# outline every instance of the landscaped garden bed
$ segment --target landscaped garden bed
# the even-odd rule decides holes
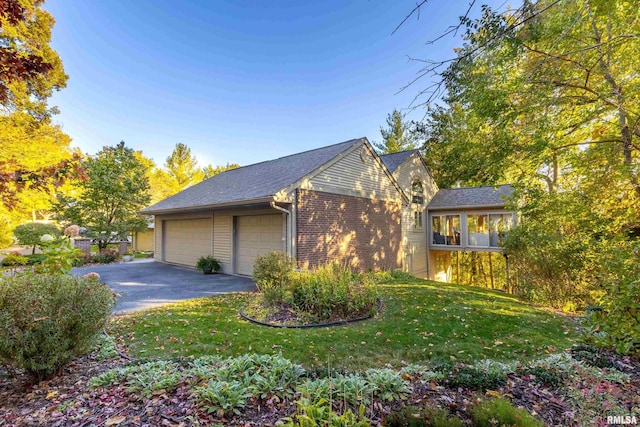
[[[517,407],[534,417],[534,423],[569,426],[591,425],[606,421],[607,416],[630,415],[640,407],[640,364],[634,359],[622,357],[590,347],[575,347],[579,324],[572,318],[533,307],[503,293],[421,280],[398,274],[385,273],[377,275],[378,296],[386,303],[383,311],[367,321],[342,326],[307,329],[275,329],[248,323],[237,312],[258,296],[254,292],[199,299],[112,319],[110,329],[120,350],[136,360],[129,361],[118,356],[109,340],[103,340],[100,351],[73,361],[55,378],[30,386],[26,376],[9,377],[10,372],[0,371],[0,418],[8,425],[273,425],[299,425],[299,416],[317,417],[317,425],[352,425],[403,425],[407,418],[416,425],[422,419],[441,420],[442,425],[456,425],[455,417],[467,425],[481,425],[481,417],[523,417]]]
[[[256,260],[253,277],[260,292],[242,308],[241,314],[245,319],[261,325],[279,327],[309,327],[332,326],[368,319],[377,313],[381,308],[375,276],[371,274],[356,273],[343,264],[334,263],[318,267],[309,271],[297,271],[293,262],[283,253],[275,252],[260,257]]]
[[[230,425],[257,426],[294,425],[424,425],[559,425],[566,426],[603,425],[607,416],[620,415],[632,416],[640,404],[640,364],[636,361],[591,349],[579,353],[599,354],[611,362],[611,368],[599,368],[570,352],[556,354],[525,364],[482,361],[471,364],[408,364],[387,368],[355,370],[307,369],[280,356],[248,354],[231,358],[212,356],[131,362],[115,356],[106,341],[101,350],[73,362],[57,378],[28,386],[25,378],[9,379],[0,374],[0,416],[9,425]],[[318,424],[299,424],[300,416],[314,419]],[[482,424],[486,419],[500,420],[504,423]],[[506,420],[517,420],[512,424],[506,424]]]

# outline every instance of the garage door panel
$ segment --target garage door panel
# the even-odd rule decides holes
[[[253,264],[258,256],[274,251],[283,251],[283,216],[279,214],[273,215],[239,216],[236,221],[236,271],[238,274],[249,275],[253,274]]]
[[[203,219],[173,220],[164,221],[165,227],[165,262],[191,266],[195,266],[197,259],[202,256],[211,254],[212,246],[212,222],[210,218]]]

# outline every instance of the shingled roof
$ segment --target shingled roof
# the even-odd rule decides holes
[[[440,189],[428,205],[428,210],[458,209],[461,208],[502,207],[505,205],[505,199],[513,194],[513,189],[511,185],[507,184],[495,187],[488,186],[464,188]]]
[[[234,169],[223,172],[184,190],[179,193],[142,210],[142,214],[153,214],[212,207],[268,199],[312,172],[330,160],[353,146],[367,140],[364,138],[359,138],[332,145]]]
[[[400,152],[383,155],[380,156],[380,158],[388,169],[390,173],[394,173],[397,168],[403,163],[412,155],[419,151],[416,149],[412,149],[414,150],[409,150]]]

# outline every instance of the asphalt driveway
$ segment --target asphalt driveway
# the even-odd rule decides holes
[[[160,263],[153,262],[153,260],[143,260],[131,262],[102,265],[97,265],[73,268],[71,274],[82,275],[92,272],[98,273],[103,281],[119,295],[114,315],[118,315],[189,299],[242,291],[251,291],[256,289],[254,282],[250,278],[218,274],[205,275],[193,269]]]

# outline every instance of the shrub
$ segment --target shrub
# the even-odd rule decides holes
[[[377,288],[369,276],[355,273],[346,266],[337,263],[334,263],[319,267],[312,271],[300,273],[291,277],[291,303],[297,309],[316,317],[320,321],[347,319],[370,314],[374,311],[378,295]]]
[[[506,378],[505,374],[497,370],[487,370],[473,366],[461,365],[453,368],[447,380],[450,386],[467,388],[471,390],[484,390],[489,389],[494,390],[501,386],[506,384]]]
[[[46,234],[41,237],[41,245],[45,258],[35,271],[40,273],[57,274],[65,274],[69,272],[78,258],[83,252],[79,249],[74,247],[69,237],[54,238],[53,236]]]
[[[533,381],[539,384],[555,387],[559,387],[564,381],[566,377],[566,374],[559,370],[551,367],[537,366],[533,366],[531,367],[521,368],[516,372],[520,375],[530,376]]]
[[[613,347],[620,353],[640,354],[640,317],[638,313],[638,301],[640,301],[640,278],[638,274],[638,265],[640,265],[640,247],[637,241],[599,242],[593,249],[595,253],[593,270],[597,272],[597,279],[599,287],[604,292],[599,301],[602,311],[592,311],[587,319],[587,323],[591,330],[598,333],[589,338],[589,341],[601,346]]]
[[[613,358],[601,349],[593,346],[582,344],[574,346],[571,350],[572,356],[576,360],[581,361],[591,366],[599,368],[617,368]]]
[[[32,253],[34,253],[36,246],[40,244],[40,239],[42,235],[48,234],[58,238],[61,235],[60,230],[55,226],[50,224],[34,223],[28,223],[16,227],[13,231],[13,233],[19,244],[32,247]]]
[[[525,410],[516,408],[507,400],[503,398],[491,399],[474,406],[471,410],[474,427],[536,427],[545,425],[542,422],[537,420]]]
[[[92,349],[97,336],[105,326],[114,304],[114,295],[108,287],[92,279],[67,275],[56,275],[42,274],[0,278],[0,363],[23,369],[35,379],[49,378],[57,373],[59,369],[75,357]]]
[[[102,264],[108,264],[113,262],[117,260],[118,259],[118,255],[114,251],[108,250],[104,250],[106,251],[102,251],[99,253],[94,255],[90,257],[90,262]]]
[[[9,254],[2,260],[1,265],[7,267],[14,267],[25,266],[29,262],[28,258],[22,255],[18,252],[14,252]]]
[[[31,255],[27,255],[27,264],[30,265],[34,265],[41,264],[46,261],[47,256],[44,254],[33,254]]]
[[[216,272],[220,271],[221,267],[220,263],[217,259],[210,255],[206,256],[203,256],[198,259],[196,265],[196,269],[200,270],[205,274],[211,274],[212,272]]]
[[[288,255],[282,252],[273,252],[257,257],[254,265],[253,278],[258,288],[262,294],[263,301],[269,305],[276,305],[284,303],[285,292],[295,268],[295,263]]]

